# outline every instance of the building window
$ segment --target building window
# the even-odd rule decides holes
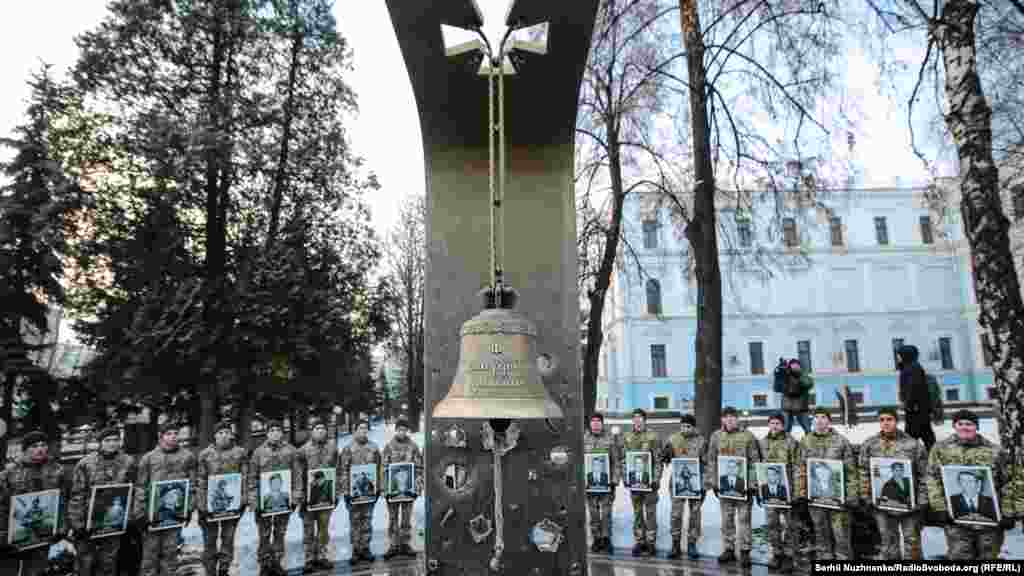
[[[922,242],[927,245],[933,244],[934,240],[931,219],[929,215],[922,215],[920,218],[920,227]]]
[[[986,396],[989,401],[997,401],[997,394],[995,386],[990,386],[986,388]]]
[[[879,245],[889,245],[887,226],[885,217],[875,217],[874,220],[876,232],[876,240]]]
[[[847,370],[849,372],[860,372],[858,346],[857,340],[845,340],[845,347]]]
[[[654,279],[648,279],[646,283],[646,290],[647,312],[649,314],[656,315],[661,314],[661,296],[660,283]]]
[[[992,358],[989,345],[990,341],[987,334],[981,334],[981,347],[982,355],[984,366],[992,366]]]
[[[654,396],[652,402],[653,403],[652,408],[655,410],[668,410],[670,406],[669,396]]]
[[[657,220],[649,219],[642,222],[644,249],[656,249],[658,246],[658,236],[657,234],[658,224]]]
[[[954,368],[951,345],[951,337],[941,337],[939,340],[939,346],[942,370],[953,370]]]
[[[836,247],[843,246],[843,236],[842,223],[840,217],[832,217],[830,221],[831,237],[831,245]]]
[[[903,345],[905,339],[899,338],[893,338],[892,340],[893,354],[894,368],[898,370],[899,368],[899,361],[897,355],[898,351]]]
[[[790,247],[794,247],[798,244],[796,224],[794,218],[783,218],[783,237],[785,246]]]
[[[744,248],[748,248],[752,246],[752,232],[751,223],[748,221],[737,222],[737,228],[740,246]]]
[[[749,349],[751,374],[757,375],[765,373],[763,350],[763,342],[749,342]]]
[[[849,392],[849,398],[852,404],[859,406],[864,405],[865,397],[863,389],[859,388],[857,389],[851,389]]]
[[[808,340],[803,340],[797,342],[798,359],[801,365],[802,371],[809,373],[812,372],[811,355],[811,342]]]
[[[652,377],[657,378],[663,378],[667,376],[666,353],[664,344],[655,344],[651,346],[651,355]]]
[[[954,387],[950,388],[945,388],[945,402],[955,402],[959,401],[959,388]]]
[[[617,395],[615,403],[615,409],[619,411],[622,407],[622,397]]]
[[[768,395],[765,393],[752,393],[752,408],[768,408]]]

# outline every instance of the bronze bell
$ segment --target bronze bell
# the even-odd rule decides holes
[[[459,362],[453,383],[444,399],[435,406],[432,415],[437,418],[518,419],[554,419],[563,417],[562,408],[550,398],[542,378],[554,371],[554,366],[544,366],[551,358],[547,356],[538,356],[535,352],[536,328],[528,319],[514,311],[516,292],[502,287],[500,304],[494,301],[495,290],[487,289],[482,291],[485,309],[461,325]]]

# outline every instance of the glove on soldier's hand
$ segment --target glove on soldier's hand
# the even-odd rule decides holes
[[[929,508],[925,521],[925,525],[944,526],[952,524],[952,520],[944,510],[935,510]]]
[[[1001,529],[1008,531],[1014,529],[1017,523],[1017,519],[1012,517],[1003,517],[1001,520],[999,525]]]

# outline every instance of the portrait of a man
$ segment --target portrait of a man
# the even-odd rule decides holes
[[[261,473],[259,501],[261,514],[268,515],[286,514],[291,511],[290,495],[291,491],[291,470],[273,470]]]
[[[350,475],[350,495],[354,503],[362,503],[376,500],[377,496],[377,466],[373,464],[352,465]]]
[[[702,488],[702,484],[699,459],[695,458],[675,458],[671,460],[672,497],[678,499],[699,499],[703,497]]]
[[[820,459],[807,459],[807,473],[809,504],[813,506],[836,509],[841,509],[845,498],[844,472],[842,460]]]
[[[92,531],[92,538],[100,538],[110,536],[120,535],[126,530],[131,502],[132,484],[109,484],[105,485],[93,486],[90,497],[87,525],[87,529]]]
[[[760,481],[759,491],[762,502],[766,507],[788,506],[790,499],[790,492],[785,463],[758,463],[757,465]]]
[[[872,497],[876,507],[896,511],[909,511],[915,506],[915,496],[913,488],[913,469],[910,461],[906,459],[875,457],[870,459]]]
[[[994,491],[991,468],[982,466],[942,466],[943,484],[948,503],[948,508],[954,520],[958,523],[966,524],[989,525],[999,524],[1000,516],[998,497]]]
[[[332,468],[321,468],[308,471],[307,488],[307,509],[313,511],[330,509],[334,508],[336,503],[335,488],[336,487],[335,478],[336,471]]]
[[[651,478],[652,474],[651,455],[649,452],[641,452],[637,451],[627,453],[626,459],[627,467],[627,481],[626,488],[633,491],[651,491]]]
[[[718,456],[719,484],[719,497],[744,500],[747,498],[746,465],[746,458],[733,456]]]
[[[410,462],[389,464],[388,471],[389,477],[387,499],[391,501],[414,501],[418,495],[415,490],[414,473],[414,464]]]
[[[230,473],[209,476],[207,480],[207,508],[209,521],[218,521],[240,517],[242,499],[241,495],[242,475],[238,473]]]
[[[59,514],[60,496],[60,490],[48,490],[39,492],[14,495],[10,499],[8,543],[25,550],[48,545],[50,540],[57,532]]]
[[[149,531],[165,530],[184,526],[188,520],[187,513],[188,507],[190,483],[187,479],[159,481],[154,483],[151,495],[150,522]]]
[[[586,463],[586,489],[589,492],[604,493],[610,492],[609,459],[609,455],[605,453],[593,453],[587,454]]]

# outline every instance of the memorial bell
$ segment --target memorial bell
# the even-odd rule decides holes
[[[460,333],[459,361],[453,383],[444,399],[435,406],[432,417],[445,418],[517,419],[553,419],[564,417],[561,407],[550,398],[542,377],[551,373],[550,358],[535,353],[536,327],[531,321],[514,310],[518,294],[510,288],[501,287],[499,292],[489,287],[479,292],[484,301],[484,309],[463,324]]]

